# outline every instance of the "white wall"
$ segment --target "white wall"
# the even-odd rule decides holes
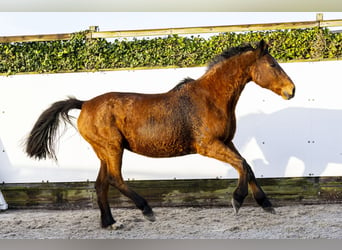
[[[242,95],[237,108],[238,128],[234,143],[253,168],[257,177],[322,176],[342,176],[342,80],[341,76],[342,61],[333,61],[329,62],[295,63],[281,64],[296,85],[296,98],[286,101],[268,90],[262,89],[252,82],[248,84]],[[71,95],[81,99],[88,99],[108,91],[122,91],[154,93],[167,91],[184,78],[188,76],[197,78],[204,73],[205,68],[186,68],[178,69],[98,72],[94,73],[45,74],[0,76],[0,182],[18,183],[23,182],[39,182],[43,181],[60,182],[95,180],[99,167],[99,162],[89,145],[83,140],[75,129],[70,126],[60,140],[58,154],[58,164],[50,160],[38,161],[30,159],[25,155],[22,144],[26,136],[41,113],[52,103]],[[123,172],[125,179],[220,178],[236,178],[237,174],[233,168],[222,162],[196,155],[163,159],[152,159],[125,151],[123,163]],[[76,117],[79,111],[72,112]]]

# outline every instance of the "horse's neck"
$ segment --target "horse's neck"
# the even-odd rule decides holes
[[[234,109],[237,103],[241,93],[245,86],[250,80],[249,68],[253,61],[246,59],[237,56],[232,58],[227,61],[223,62],[211,69],[207,72],[199,79],[201,83],[200,84],[207,89],[209,94],[218,101],[222,101],[221,105],[228,106],[229,109]]]

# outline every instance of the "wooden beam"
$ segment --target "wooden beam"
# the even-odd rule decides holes
[[[341,26],[342,28],[342,20],[328,20],[324,21],[325,20],[319,22],[319,24],[320,27],[339,27]]]
[[[237,184],[237,179],[196,179],[194,180],[155,180],[127,181],[128,185],[138,193],[142,195],[153,207],[192,206],[230,206],[230,202],[233,192]],[[59,209],[84,208],[97,208],[96,195],[93,182],[77,182],[75,183],[36,183],[14,184],[0,184],[0,188],[8,204],[10,209],[30,208]],[[259,179],[259,183],[267,194],[273,204],[277,206],[301,204],[342,203],[342,177],[300,177],[296,178],[265,178]],[[132,201],[122,195],[115,188],[110,188],[109,196],[109,200],[112,207],[125,207],[134,208],[135,206]],[[256,206],[256,203],[250,193],[243,204],[246,206]]]
[[[126,37],[153,36],[162,36],[178,34],[180,35],[191,34],[215,33],[232,32],[260,31],[267,30],[295,29],[307,28],[322,27],[327,27],[342,26],[342,20],[330,20],[328,21],[318,21],[296,22],[279,23],[253,24],[239,25],[217,26],[192,27],[184,28],[170,28],[160,29],[138,30],[107,31],[92,32],[92,33],[88,35],[92,38],[103,38]]]
[[[67,33],[63,34],[51,34],[33,35],[13,36],[6,36],[0,37],[0,43],[22,42],[30,42],[47,41],[66,40],[70,40],[72,35],[71,33]]]
[[[319,19],[315,21],[294,22],[276,23],[256,24],[236,25],[214,26],[195,27],[179,28],[150,29],[142,30],[100,31],[99,30],[98,26],[91,26],[88,31],[87,36],[89,39],[96,38],[111,38],[130,37],[153,36],[162,36],[178,34],[178,35],[195,34],[211,33],[234,32],[259,31],[270,30],[292,29],[296,29],[320,27],[335,27],[342,26],[342,20],[321,20]],[[54,34],[38,35],[16,36],[6,36],[0,37],[0,43],[21,42],[46,41],[63,40],[68,40],[72,37],[73,33],[68,33],[66,34]]]

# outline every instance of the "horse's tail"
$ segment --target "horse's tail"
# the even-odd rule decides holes
[[[65,100],[57,102],[51,105],[51,107],[46,110],[41,114],[30,133],[28,138],[26,142],[26,152],[29,157],[33,157],[39,159],[45,159],[48,157],[53,159],[57,161],[54,143],[56,139],[56,133],[61,119],[66,123],[73,124],[68,114],[69,110],[74,109],[82,109],[83,101],[78,100],[74,98],[69,98]]]

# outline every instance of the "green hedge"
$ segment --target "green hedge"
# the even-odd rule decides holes
[[[8,43],[0,44],[0,73],[9,74],[14,74],[22,72],[36,72],[40,73],[53,72],[95,71],[109,69],[147,67],[164,67],[168,66],[187,67],[204,65],[216,55],[230,47],[265,39],[271,46],[270,51],[273,56],[282,63],[293,60],[305,60],[340,59],[342,55],[342,33],[332,33],[326,28],[315,28],[313,29],[303,29],[276,31],[233,33],[223,33],[206,39],[199,36],[186,37],[175,35],[164,38],[121,40],[108,41],[104,39],[86,39],[85,32],[75,33],[71,40],[65,41],[40,42]]]

